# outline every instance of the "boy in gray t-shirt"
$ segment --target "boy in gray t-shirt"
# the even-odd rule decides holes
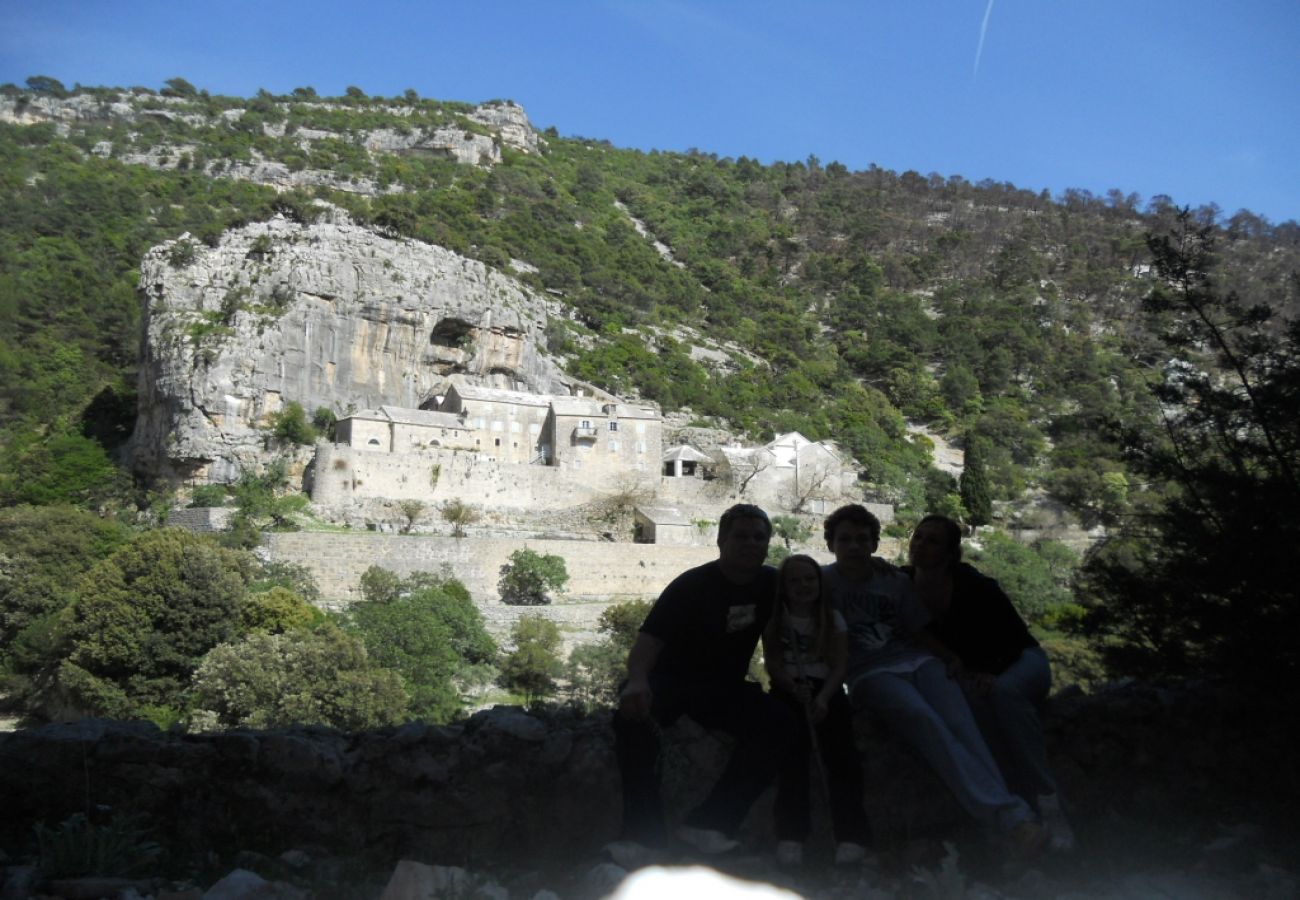
[[[921,631],[929,617],[905,573],[873,557],[881,535],[879,521],[863,505],[851,504],[834,511],[825,521],[824,536],[837,561],[823,569],[824,584],[848,625],[848,667],[846,681],[853,706],[877,713],[930,764],[968,813],[992,830],[1008,834],[1017,850],[1027,855],[1043,849],[1049,837],[1025,802],[1010,792],[978,729],[964,695],[936,654],[951,655]]]

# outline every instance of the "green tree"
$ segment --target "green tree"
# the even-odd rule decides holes
[[[288,444],[307,445],[314,443],[317,438],[317,431],[308,420],[304,409],[297,401],[290,401],[282,409],[269,417],[269,426],[274,437],[282,445]]]
[[[241,612],[253,566],[248,555],[223,548],[210,539],[174,528],[144,533],[87,572],[78,585],[78,596],[61,624],[60,648],[64,651],[57,681],[64,701],[96,714],[125,718],[144,714],[147,707],[184,708],[190,678],[201,657],[217,644],[232,640],[242,632]]]
[[[790,551],[792,542],[801,542],[807,540],[812,534],[811,528],[796,516],[780,515],[772,518],[772,525],[774,534],[781,538],[786,549]]]
[[[976,526],[988,524],[992,519],[992,501],[985,464],[986,443],[978,439],[971,439],[965,451],[963,472],[960,478],[960,500],[967,513],[969,524]]]
[[[525,616],[518,620],[511,631],[511,639],[515,646],[502,663],[501,676],[503,685],[524,695],[526,703],[530,705],[555,693],[558,678],[563,670],[563,664],[558,656],[561,640],[559,628],[555,623],[537,616]]]
[[[625,653],[630,650],[651,607],[651,603],[641,600],[634,600],[614,604],[603,610],[598,618],[597,631],[606,635]]]
[[[1056,621],[1066,607],[1077,609],[1071,583],[1079,564],[1078,555],[1059,542],[1045,541],[1029,547],[999,532],[982,537],[982,548],[970,550],[969,559],[985,574],[996,579],[1020,612],[1029,621],[1044,625]]]
[[[4,661],[10,647],[24,630],[58,613],[75,599],[75,585],[82,574],[125,544],[130,536],[128,529],[119,523],[76,508],[61,506],[38,507],[20,506],[0,510],[0,661]]]
[[[311,629],[325,622],[325,614],[286,587],[275,586],[264,591],[248,594],[241,608],[241,622],[245,632],[278,634],[297,629]]]
[[[500,569],[499,592],[503,602],[512,605],[540,605],[550,603],[548,593],[561,591],[568,581],[567,569],[563,557],[550,554],[540,554],[528,549],[513,551],[507,564]]]
[[[165,96],[182,97],[192,97],[197,96],[198,92],[194,85],[189,82],[185,79],[180,77],[174,77],[166,80],[160,93]]]
[[[194,675],[196,711],[190,718],[196,727],[282,728],[292,725],[317,724],[353,731],[395,724],[403,720],[408,702],[399,674],[379,668],[369,658],[361,640],[327,624],[313,631],[295,631],[282,634],[254,633],[237,642],[218,645],[204,656]]]
[[[577,646],[571,650],[564,672],[568,699],[577,706],[588,711],[613,704],[616,700],[618,687],[626,672],[627,656],[651,607],[650,602],[637,600],[613,604],[602,611],[597,624],[597,631],[604,636],[596,642]]]
[[[1090,626],[1104,639],[1109,662],[1122,672],[1223,676],[1266,696],[1287,691],[1300,670],[1300,654],[1293,636],[1300,630],[1300,606],[1295,601],[1295,585],[1300,582],[1300,521],[1294,513],[1300,505],[1300,416],[1300,319],[1283,319],[1267,303],[1250,303],[1219,285],[1213,228],[1197,224],[1183,209],[1169,232],[1148,239],[1157,279],[1144,307],[1162,344],[1151,356],[1166,361],[1154,392],[1163,412],[1158,423],[1129,420],[1123,432],[1133,469],[1156,489],[1128,495],[1146,514],[1129,517],[1087,564],[1085,585],[1097,604],[1090,618]]]
[[[348,627],[361,637],[375,663],[400,673],[410,698],[410,715],[436,722],[447,722],[458,716],[465,706],[456,684],[477,667],[489,666],[497,651],[466,588],[458,581],[420,572],[402,580],[375,566],[362,575],[363,600],[348,609]]]

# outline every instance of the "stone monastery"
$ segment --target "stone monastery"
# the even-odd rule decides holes
[[[649,542],[700,543],[711,541],[711,532],[696,525],[712,519],[729,501],[750,500],[774,511],[818,514],[849,497],[857,478],[855,466],[830,442],[813,442],[796,433],[782,435],[762,447],[665,445],[665,422],[655,403],[622,399],[589,385],[575,386],[573,395],[542,394],[476,385],[454,375],[420,410],[388,405],[354,412],[338,420],[334,443],[320,443],[306,480],[314,502],[342,520],[384,521],[384,508],[410,500],[432,505],[458,500],[504,522],[539,519],[617,495],[635,504],[636,539]]]

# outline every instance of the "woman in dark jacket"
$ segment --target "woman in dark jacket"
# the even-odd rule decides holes
[[[961,560],[961,527],[946,516],[930,515],[920,521],[910,541],[908,571],[931,615],[929,630],[948,654],[949,671],[959,678],[978,720],[986,730],[986,738],[1004,760],[1005,775],[1010,786],[1022,793],[1037,810],[1052,834],[1052,847],[1066,851],[1074,846],[1073,832],[1060,806],[1055,779],[1050,768],[1038,710],[1048,694],[1052,678],[1047,657],[998,583]]]

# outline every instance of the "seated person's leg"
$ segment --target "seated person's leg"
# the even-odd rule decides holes
[[[871,843],[870,827],[863,805],[864,782],[861,760],[854,742],[852,726],[853,711],[846,695],[841,691],[832,696],[827,716],[818,727],[818,741],[829,784],[829,801],[834,833],[837,841],[867,846]]]
[[[940,706],[950,713],[954,705],[951,697],[945,697],[943,687],[934,687],[931,671],[906,674],[880,673],[867,676],[854,683],[852,698],[855,705],[876,709],[886,720],[927,762],[971,816],[989,827],[1008,830],[1032,817],[1028,807],[1009,792],[995,766],[970,750],[957,738],[917,685],[922,683],[930,693],[940,698]],[[922,665],[922,669],[937,668],[937,677],[948,680],[940,662],[933,660]],[[961,698],[960,689],[949,680],[948,686]],[[983,756],[989,756],[986,747]]]
[[[668,841],[662,806],[658,773],[659,758],[661,750],[660,729],[680,717],[680,687],[665,679],[653,679],[652,684],[654,695],[650,719],[629,719],[616,712],[614,716],[615,750],[622,782],[623,808],[622,838],[650,846],[663,846]]]
[[[1050,768],[1038,707],[1046,699],[1051,683],[1050,668],[1046,655],[1039,647],[1027,648],[1018,660],[998,677],[988,697],[988,703],[996,720],[1018,780],[1023,781],[1032,794],[1051,794],[1056,792],[1056,783]]]
[[[728,835],[735,832],[752,804],[776,776],[781,764],[797,743],[800,724],[797,714],[780,701],[763,692],[757,684],[745,683],[738,686],[705,687],[697,686],[683,702],[685,713],[705,727],[722,729],[736,738],[736,743],[724,772],[705,802],[687,817],[686,824],[693,827],[718,831]]]

